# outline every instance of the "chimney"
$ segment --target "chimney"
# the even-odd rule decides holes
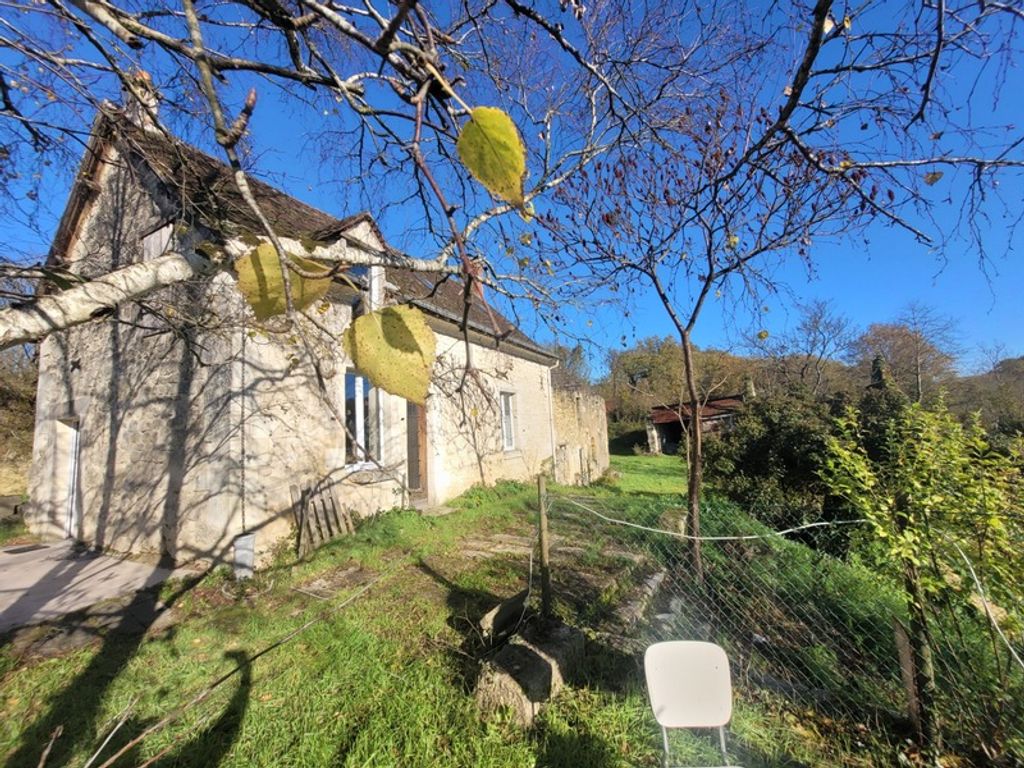
[[[122,97],[124,105],[125,114],[131,122],[147,131],[157,131],[155,120],[158,115],[160,97],[152,82],[150,75],[142,70],[137,70],[128,76],[127,83],[122,86]]]

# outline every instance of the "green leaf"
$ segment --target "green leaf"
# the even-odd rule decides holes
[[[235,262],[239,288],[260,321],[286,312],[287,308],[280,262],[272,244],[263,243]],[[288,259],[302,271],[325,275],[318,278],[305,278],[291,271],[290,276],[292,304],[296,310],[304,309],[323,297],[332,283],[323,266],[308,259],[289,254]]]
[[[358,317],[344,332],[342,340],[344,349],[354,364],[374,385],[414,403],[424,404],[428,391],[431,371],[435,359],[436,339],[421,311],[407,304],[383,309]]]
[[[525,149],[516,126],[508,115],[500,109],[492,107],[479,107],[472,110],[469,120],[462,129],[457,144],[458,153],[461,160],[475,178],[479,181],[495,196],[510,203],[525,212],[523,182],[526,170],[525,159]]]

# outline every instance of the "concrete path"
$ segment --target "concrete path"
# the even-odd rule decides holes
[[[54,619],[86,608],[99,602],[157,585],[173,575],[171,570],[153,565],[86,552],[76,551],[70,541],[39,545],[13,546],[0,550],[0,635],[15,628]]]

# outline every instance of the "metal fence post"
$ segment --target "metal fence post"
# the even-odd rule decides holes
[[[549,546],[546,482],[546,476],[542,473],[538,478],[539,522],[540,563],[541,579],[541,610],[543,618],[550,618],[552,614],[551,607],[550,557]]]

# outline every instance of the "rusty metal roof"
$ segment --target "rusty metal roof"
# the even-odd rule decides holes
[[[718,398],[712,398],[698,408],[701,420],[710,420],[733,414],[743,407],[743,395],[735,395]],[[692,409],[690,403],[680,403],[668,406],[656,406],[652,408],[649,417],[652,423],[659,424],[679,423],[683,420],[691,419]]]

